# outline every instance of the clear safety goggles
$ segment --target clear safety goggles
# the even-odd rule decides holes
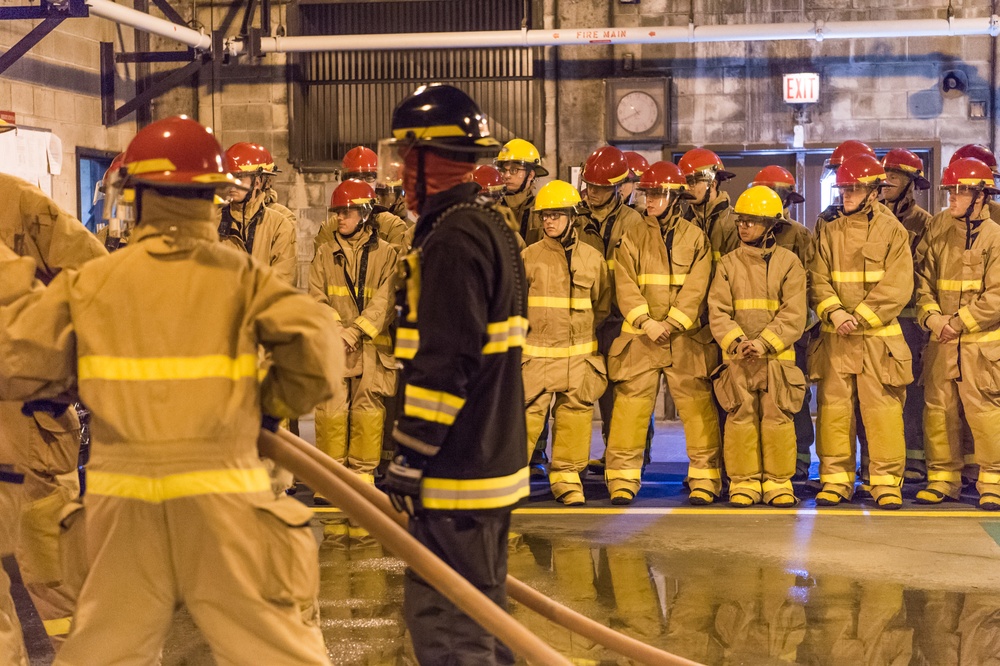
[[[574,211],[570,209],[549,209],[547,210],[543,210],[538,213],[539,217],[543,222],[548,221],[557,221],[563,218],[568,218]]]
[[[885,181],[879,181],[873,184],[859,183],[853,183],[841,185],[833,185],[834,189],[839,191],[842,195],[846,193],[857,194],[862,193],[866,194],[879,188]]]

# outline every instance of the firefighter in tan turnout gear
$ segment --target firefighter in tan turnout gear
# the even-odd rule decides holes
[[[70,628],[77,589],[64,575],[68,568],[78,568],[80,563],[65,560],[60,553],[59,526],[61,516],[70,510],[80,491],[77,467],[80,444],[80,421],[69,396],[63,393],[25,403],[9,393],[7,385],[0,381],[0,556],[14,555],[23,581],[52,644],[58,648]],[[96,238],[81,224],[37,188],[14,176],[0,174],[6,204],[0,214],[0,246],[14,263],[0,269],[0,306],[12,300],[16,285],[29,286],[34,277],[48,284],[62,271],[78,268],[89,261],[107,254]],[[0,570],[0,655],[17,664],[23,651],[18,620],[11,600],[7,575]],[[0,354],[0,368],[6,359]]]
[[[266,170],[260,161],[260,152],[253,143],[236,143],[226,151],[224,162],[229,173],[246,185],[247,189],[240,187],[231,188],[228,193],[230,203],[222,208],[222,218],[218,229],[221,240],[245,251],[264,265],[270,267],[289,285],[296,284],[296,228],[292,220],[276,210],[265,205],[264,179]]]
[[[917,249],[926,231],[931,215],[914,201],[914,190],[927,190],[931,184],[924,176],[924,167],[921,158],[909,150],[897,148],[889,151],[881,161],[886,173],[886,183],[880,193],[885,203],[908,232],[911,252],[915,266],[919,264]],[[907,459],[905,477],[914,480],[924,480],[926,476],[923,422],[924,389],[921,382],[915,381],[907,390],[907,397],[904,407],[904,422]],[[917,325],[915,295],[898,318],[913,359],[913,374],[915,378],[922,375],[922,353],[927,342],[927,333]]]
[[[135,187],[140,216],[132,242],[126,249],[57,276],[49,285],[0,310],[0,386],[13,389],[21,398],[44,399],[75,388],[92,413],[93,441],[85,506],[89,567],[69,636],[55,660],[59,666],[156,662],[178,605],[183,603],[221,663],[330,664],[318,623],[317,545],[308,526],[312,512],[290,497],[275,497],[256,448],[263,412],[270,427],[280,418],[295,418],[331,396],[341,377],[342,353],[331,313],[296,291],[273,271],[218,242],[219,214],[212,197],[234,181],[224,170],[222,150],[211,133],[190,118],[175,117],[150,124],[136,135],[126,150],[124,187]],[[273,366],[263,381],[258,380],[258,344],[270,351]],[[112,298],[106,293],[109,282],[117,285]]]
[[[682,422],[690,461],[687,478],[690,490],[689,501],[697,505],[711,504],[721,492],[720,430],[709,375],[718,364],[718,353],[709,329],[701,323],[712,272],[712,250],[708,237],[696,226],[669,213],[671,207],[655,195],[679,196],[680,189],[675,177],[665,172],[662,181],[646,188],[648,215],[638,224],[628,228],[614,253],[615,288],[624,323],[608,354],[609,378],[616,383],[605,475],[613,504],[629,504],[639,490],[646,435],[662,372]],[[646,175],[658,167],[654,164]]]
[[[781,199],[784,210],[782,219],[775,221],[772,228],[776,244],[795,253],[806,270],[810,266],[815,254],[815,240],[811,232],[803,225],[790,217],[790,206],[804,203],[804,198],[796,190],[795,178],[789,171],[780,166],[772,165],[759,170],[750,186],[762,185],[772,189]],[[815,431],[810,408],[811,395],[810,388],[806,386],[803,404],[793,415],[797,446],[796,471],[793,480],[808,480],[811,458],[810,450],[815,440]],[[807,312],[806,331],[795,343],[794,348],[797,366],[803,373],[807,372],[808,347],[818,321],[810,308]]]
[[[837,170],[836,181],[843,201],[839,217],[826,223],[819,232],[817,254],[810,269],[812,281],[811,302],[822,323],[820,336],[810,349],[809,368],[811,378],[818,381],[817,449],[820,460],[820,480],[823,486],[816,499],[819,505],[836,505],[853,497],[856,471],[854,407],[857,402],[869,442],[871,494],[880,508],[896,509],[902,506],[900,489],[906,460],[902,413],[906,385],[912,381],[911,354],[896,319],[913,294],[913,264],[906,230],[876,198],[886,172],[874,157],[860,153],[847,158]]]
[[[502,147],[496,159],[496,166],[504,181],[504,193],[498,208],[506,217],[508,212],[517,224],[516,230],[526,245],[530,245],[543,237],[540,221],[533,211],[535,181],[550,174],[542,165],[539,152],[533,144],[523,139],[512,139]]]
[[[342,323],[340,331],[346,354],[345,393],[336,400],[322,404],[316,411],[316,446],[332,458],[346,465],[370,483],[374,483],[374,472],[380,460],[385,413],[383,399],[395,392],[396,366],[388,329],[395,313],[391,304],[397,256],[396,250],[375,232],[370,217],[375,198],[374,190],[364,181],[349,180],[340,184],[333,193],[330,205],[331,219],[337,224],[335,239],[318,247],[310,272],[310,294],[319,302],[332,308],[336,319]]]
[[[800,409],[805,391],[805,377],[795,362],[794,344],[802,335],[806,321],[807,302],[805,269],[794,253],[778,245],[771,232],[775,222],[783,219],[784,207],[781,198],[767,186],[755,186],[742,193],[734,208],[742,246],[722,257],[716,269],[708,299],[711,330],[723,352],[724,366],[714,385],[720,404],[729,414],[725,424],[723,452],[730,483],[730,505],[744,507],[763,501],[774,506],[789,507],[797,502],[790,480],[795,471],[795,427],[791,416]]]
[[[554,438],[549,478],[554,498],[567,505],[579,505],[585,502],[580,474],[586,467],[589,457],[594,402],[604,391],[607,385],[605,359],[598,353],[595,328],[607,315],[610,305],[610,285],[606,263],[600,252],[580,241],[571,219],[581,199],[575,187],[563,181],[555,180],[542,187],[535,199],[534,210],[541,219],[544,238],[522,251],[528,288],[528,335],[522,353],[522,373],[525,390],[528,453],[529,457],[542,430],[554,396]]]
[[[124,153],[120,153],[114,159],[102,178],[100,189],[95,196],[95,201],[104,200],[103,215],[104,226],[96,234],[98,240],[109,253],[127,245],[135,225],[134,212],[134,191],[130,190],[120,193],[115,190],[114,185],[123,163]]]
[[[687,182],[689,200],[685,218],[703,230],[709,238],[712,245],[714,262],[740,245],[728,194],[720,190],[720,185],[727,180],[733,178],[734,174],[726,170],[718,155],[708,149],[696,148],[684,153],[678,164]]]
[[[916,494],[918,503],[936,504],[947,498],[958,500],[962,489],[961,475],[964,462],[962,447],[962,412],[973,434],[976,461],[979,466],[979,508],[1000,511],[1000,338],[1000,226],[991,220],[985,202],[1000,191],[989,167],[974,158],[963,158],[951,163],[942,176],[942,187],[948,190],[950,207],[933,217],[919,251],[922,258],[918,271],[917,301],[919,322],[931,332],[922,376],[925,392],[924,423],[926,439],[927,486]]]

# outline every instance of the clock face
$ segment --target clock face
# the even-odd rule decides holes
[[[660,111],[657,103],[654,97],[643,91],[633,91],[623,96],[617,105],[616,114],[617,121],[622,128],[633,134],[641,134],[647,132],[654,127],[659,119]]]

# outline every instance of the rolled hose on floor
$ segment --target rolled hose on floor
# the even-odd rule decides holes
[[[547,619],[573,632],[635,661],[652,666],[699,666],[696,662],[671,654],[613,630],[549,598],[508,574],[506,581],[508,596]],[[333,475],[380,512],[404,529],[407,524],[408,516],[395,510],[386,495],[305,441],[284,429],[279,429],[277,437],[266,431],[262,431],[261,444],[261,454],[274,458],[263,448],[266,443],[271,448],[277,447],[271,440],[279,439],[301,455],[305,456]],[[296,470],[291,469],[308,484],[308,480]]]

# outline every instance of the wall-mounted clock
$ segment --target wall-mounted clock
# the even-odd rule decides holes
[[[607,119],[607,139],[609,143],[654,143],[665,144],[669,143],[670,118],[670,78],[633,79],[615,79],[606,81]]]

